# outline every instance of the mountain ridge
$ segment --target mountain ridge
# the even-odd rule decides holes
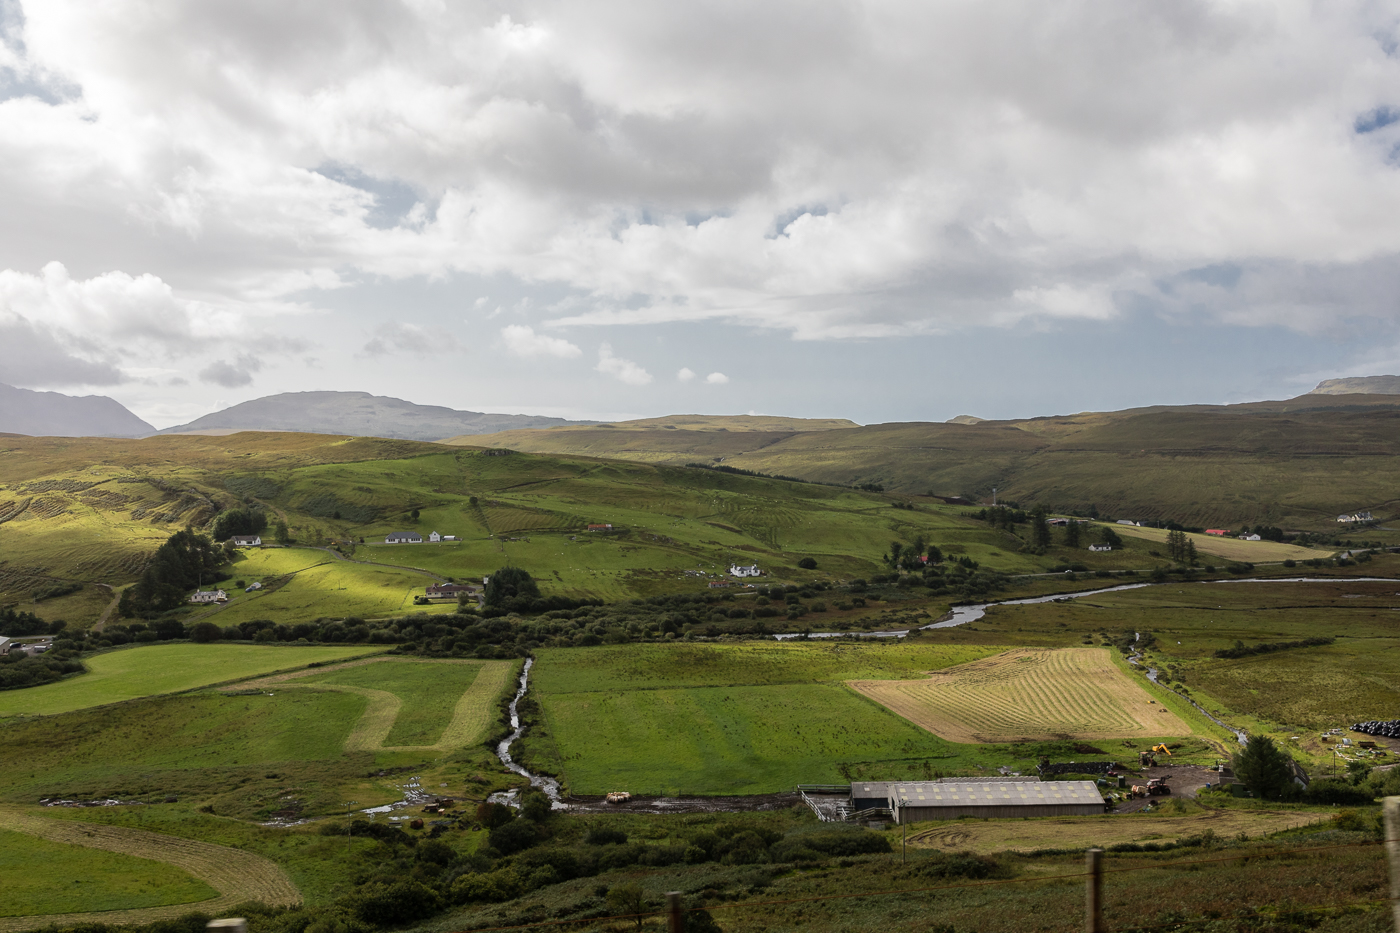
[[[202,416],[192,421],[150,433],[162,434],[208,434],[241,431],[277,431],[381,437],[408,440],[428,441],[513,430],[562,426],[579,427],[597,423],[542,416],[477,412],[413,403],[402,399],[363,392],[325,391],[280,393],[251,400]]]
[[[157,430],[114,399],[107,396],[72,396],[56,392],[30,390],[0,383],[0,433],[34,436],[97,437],[140,437],[152,434]]]

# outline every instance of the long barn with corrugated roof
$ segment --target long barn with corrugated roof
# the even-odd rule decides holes
[[[851,784],[851,806],[854,811],[889,809],[897,823],[956,819],[961,817],[1008,818],[1103,814],[1106,810],[1105,800],[1093,781],[1040,781],[1021,779],[944,779],[924,782],[864,782]]]

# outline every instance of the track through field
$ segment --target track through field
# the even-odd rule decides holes
[[[301,893],[278,865],[263,857],[243,850],[136,829],[48,818],[18,808],[0,807],[0,827],[52,841],[109,851],[174,865],[218,891],[220,896],[208,900],[149,908],[0,918],[0,933],[10,933],[53,925],[68,926],[83,923],[145,923],[176,918],[195,909],[214,915],[251,900],[273,906],[298,906],[302,901]]]
[[[970,744],[1065,738],[1100,739],[1189,735],[1191,727],[1152,698],[1113,664],[1106,648],[1068,648],[1060,649],[1018,649],[930,674],[926,680],[852,681],[849,686],[906,719],[949,741]]]
[[[506,686],[511,677],[512,661],[461,661],[445,659],[415,659],[376,657],[282,674],[226,686],[225,691],[277,688],[292,688],[347,692],[363,696],[368,700],[365,712],[347,737],[344,746],[344,751],[443,751],[470,745],[486,735],[493,710],[492,701]],[[429,745],[385,745],[403,704],[399,696],[387,691],[357,686],[327,683],[297,683],[297,679],[375,663],[462,665],[467,664],[479,666],[481,671],[455,704],[452,718],[435,744]]]

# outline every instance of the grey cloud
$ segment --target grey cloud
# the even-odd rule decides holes
[[[455,335],[438,330],[429,330],[415,324],[395,322],[383,324],[376,328],[370,340],[365,343],[361,352],[370,356],[381,356],[389,354],[407,354],[428,355],[457,352],[462,348]]]
[[[250,385],[253,381],[253,374],[263,369],[261,361],[250,355],[242,354],[232,363],[222,360],[214,361],[199,372],[199,378],[204,382],[228,388],[236,388]]]
[[[95,346],[69,333],[40,326],[18,316],[0,314],[0,382],[23,388],[44,388],[74,386],[112,386],[126,381],[126,377],[114,363],[102,360]]]

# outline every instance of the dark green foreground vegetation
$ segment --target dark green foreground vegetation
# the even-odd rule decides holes
[[[765,930],[872,931],[896,928],[936,932],[1018,933],[1026,929],[1069,931],[1083,928],[1082,856],[1076,851],[992,855],[912,849],[902,858],[898,835],[818,823],[805,808],[764,813],[678,816],[560,815],[527,805],[524,815],[509,819],[487,804],[430,831],[413,832],[361,822],[328,824],[323,835],[293,830],[304,852],[341,866],[332,892],[300,909],[240,908],[253,933],[364,933],[389,928],[437,932],[568,922],[571,930],[660,929],[663,892],[681,890],[694,932],[718,928],[735,933]],[[1374,812],[1359,810],[1320,816],[1317,825],[1264,840],[1221,839],[1208,832],[1168,844],[1118,846],[1107,855],[1104,904],[1109,929],[1209,930],[1213,933],[1292,933],[1296,931],[1379,933],[1389,929],[1385,862]],[[200,933],[205,917],[194,912],[183,920],[132,928],[77,927],[84,933]]]

